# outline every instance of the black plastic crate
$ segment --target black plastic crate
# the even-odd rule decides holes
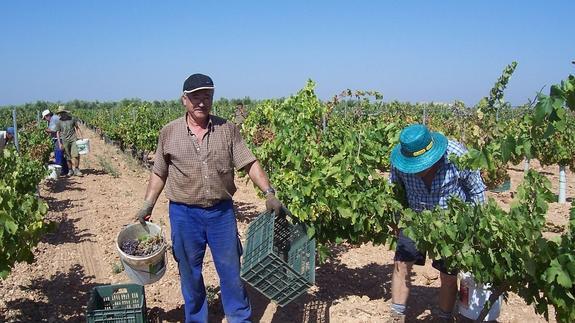
[[[241,277],[249,284],[270,299],[276,302],[280,306],[284,306],[305,292],[315,281],[315,240],[308,238],[305,226],[301,224],[291,224],[284,218],[276,219],[273,213],[262,213],[248,226],[246,247],[244,251],[241,273]]]
[[[146,323],[146,310],[145,291],[143,286],[135,284],[121,284],[115,285],[98,286],[93,289],[87,308],[87,313],[86,317],[88,323],[104,322],[105,323]]]

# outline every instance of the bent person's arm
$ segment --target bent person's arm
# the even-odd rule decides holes
[[[60,150],[64,149],[63,148],[63,145],[61,139],[61,135],[60,137],[61,132],[59,131],[56,132],[57,138],[57,144]]]
[[[74,124],[75,129],[78,135],[79,140],[80,139],[83,139],[83,135],[80,127],[77,120],[76,120]]]
[[[473,171],[469,170],[465,170],[461,172],[461,184],[465,192],[467,197],[466,202],[473,202],[477,204],[482,204],[486,202],[485,193],[485,186],[481,177],[480,171],[478,170]]]

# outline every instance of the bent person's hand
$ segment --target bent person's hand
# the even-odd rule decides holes
[[[274,212],[276,217],[284,217],[285,215],[283,204],[277,198],[274,193],[270,193],[266,195],[266,210],[269,212]]]
[[[399,237],[400,231],[400,230],[397,224],[392,224],[388,226],[392,234],[397,238]]]
[[[141,208],[136,215],[135,220],[139,221],[143,226],[150,218],[153,210],[154,205],[150,202],[146,200]]]

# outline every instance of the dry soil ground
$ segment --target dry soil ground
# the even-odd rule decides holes
[[[32,264],[18,263],[8,278],[0,282],[0,322],[84,322],[86,305],[93,286],[129,281],[124,272],[116,273],[119,260],[115,247],[115,238],[122,226],[131,222],[142,201],[147,183],[148,171],[115,147],[104,143],[94,132],[84,129],[91,142],[91,152],[81,160],[84,177],[61,178],[56,181],[47,181],[41,184],[41,195],[49,205],[48,219],[60,223],[57,231],[44,237],[35,250],[36,261]],[[355,247],[343,245],[333,248],[334,256],[326,263],[316,268],[316,284],[309,292],[283,308],[278,307],[253,289],[249,289],[255,322],[385,322],[389,316],[390,292],[393,252],[386,247],[369,244]],[[153,322],[183,322],[183,303],[180,291],[178,272],[173,259],[169,255],[167,273],[160,281],[145,288],[149,315]],[[431,309],[435,306],[439,283],[437,272],[428,265],[416,268],[412,280],[412,290],[408,305],[408,321],[430,320]],[[247,226],[264,208],[263,200],[259,199],[251,183],[237,179],[238,191],[235,196],[239,229],[243,239]],[[499,322],[543,322],[543,318],[535,314],[533,308],[512,294],[502,308]],[[567,223],[569,206],[555,203],[550,206],[549,221],[560,229]],[[488,193],[503,205],[507,205],[522,176],[523,169],[521,165],[510,170],[512,178],[512,191],[504,193]],[[169,226],[166,197],[162,196],[157,204],[152,220],[164,226],[169,237]],[[218,280],[209,252],[205,259],[204,276],[207,286],[218,286]],[[226,321],[217,301],[210,308],[210,322]],[[555,167],[542,169],[537,163],[534,168],[546,172],[556,189],[558,185],[558,171]],[[575,177],[568,171],[568,196],[575,196]]]

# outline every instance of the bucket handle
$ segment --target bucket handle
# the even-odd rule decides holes
[[[164,231],[164,227],[163,225],[159,225],[160,229],[159,233],[165,241],[166,239],[163,233]],[[148,228],[147,224],[143,224],[142,226],[144,229],[148,234],[150,233],[150,229]],[[128,226],[132,224],[133,223],[127,223],[122,226],[122,228],[126,228]],[[150,220],[149,222],[151,222]]]
[[[148,234],[150,233],[150,229],[148,228],[147,224],[142,224],[142,226],[144,229]],[[133,223],[126,223],[128,224],[124,224],[122,227],[123,229],[132,224]]]

